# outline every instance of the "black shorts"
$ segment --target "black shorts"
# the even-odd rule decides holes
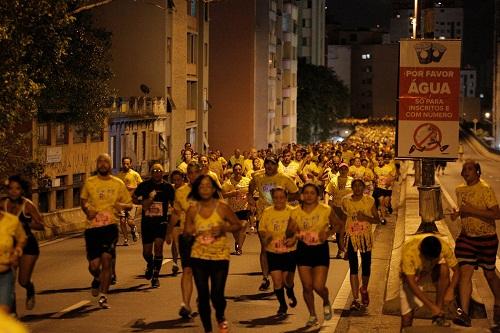
[[[87,258],[89,261],[98,258],[100,258],[103,253],[107,253],[112,255],[114,258],[116,251],[116,244],[118,240],[118,224],[113,224],[107,226],[87,229],[84,234],[87,254]]]
[[[164,240],[166,238],[167,226],[168,224],[165,222],[161,223],[157,222],[141,222],[141,238],[143,244],[149,244],[153,243],[156,238]]]
[[[33,255],[35,256],[40,254],[40,251],[38,242],[33,234],[31,234],[27,236],[27,242],[24,247],[23,250],[23,254],[28,255]]]
[[[266,254],[267,255],[269,271],[281,271],[294,272],[296,267],[296,251],[289,252],[285,253],[275,253],[267,251]]]
[[[379,205],[379,200],[377,200],[381,197],[391,197],[392,195],[392,190],[383,189],[378,187],[375,187],[375,188],[372,195],[375,200],[375,204],[378,209]]]
[[[182,234],[180,234],[178,238],[179,253],[181,260],[181,264],[183,268],[188,267],[192,267],[191,260],[191,250],[194,243],[194,237],[187,238]]]
[[[328,241],[318,245],[306,245],[303,241],[298,241],[297,250],[296,261],[298,266],[310,266],[308,267],[324,266],[329,267],[330,262]]]
[[[235,212],[236,215],[239,220],[248,220],[250,216],[250,210],[243,210]]]

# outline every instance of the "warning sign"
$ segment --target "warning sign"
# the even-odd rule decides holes
[[[460,81],[460,41],[454,40],[401,40],[400,45],[400,72],[399,89],[398,138],[398,157],[406,157],[456,158],[458,153],[458,134]]]

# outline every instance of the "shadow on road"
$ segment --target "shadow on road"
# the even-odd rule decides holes
[[[73,310],[65,313],[54,312],[38,314],[34,314],[26,315],[19,319],[23,322],[35,322],[48,319],[68,319],[79,318],[87,316],[94,312],[102,310],[103,309],[95,305],[89,304]]]
[[[261,276],[262,274],[262,272],[242,272],[238,273],[232,273],[228,275],[239,276],[237,275],[244,276]]]
[[[141,283],[141,284],[127,288],[123,288],[113,289],[108,292],[111,294],[123,293],[134,292],[145,292],[150,290],[151,289],[149,285],[150,284]]]
[[[321,327],[320,326],[316,326],[314,327],[302,327],[295,330],[285,331],[282,333],[317,333],[321,331]]]
[[[274,326],[282,324],[283,322],[287,320],[290,315],[286,316],[285,316],[271,315],[273,316],[269,316],[260,318],[250,319],[252,320],[239,321],[239,324],[243,325],[247,328],[255,328],[265,326]]]
[[[40,291],[37,291],[37,294],[42,295],[50,294],[67,293],[79,292],[86,291],[90,291],[91,288],[89,287],[80,287],[78,288],[72,288],[56,289],[52,289]]]
[[[226,300],[231,300],[235,302],[243,302],[257,300],[271,300],[274,295],[274,292],[267,292],[265,293],[261,293],[244,295],[234,296],[226,296]]]
[[[191,320],[181,318],[177,318],[179,319],[166,320],[147,323],[143,319],[139,319],[134,322],[130,327],[134,330],[131,332],[144,332],[163,329],[177,329],[197,327],[196,326],[191,318]]]

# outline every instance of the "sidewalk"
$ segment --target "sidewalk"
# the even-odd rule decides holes
[[[418,189],[412,186],[414,181],[413,175],[404,173],[402,183],[394,186],[393,200],[394,214],[385,226],[378,225],[375,232],[375,243],[372,255],[372,269],[369,289],[370,293],[370,304],[365,314],[361,315],[351,314],[349,308],[352,298],[351,294],[342,306],[334,308],[341,316],[335,332],[340,333],[399,332],[400,328],[399,305],[399,266],[401,247],[406,236],[414,234],[420,223],[420,218],[418,212]],[[453,325],[449,328],[433,327],[429,319],[414,319],[413,329],[404,332],[489,332],[489,319],[473,319],[473,328],[465,328]],[[436,222],[440,233],[447,238],[454,247],[454,241],[445,221]],[[481,291],[484,287],[480,286],[476,288]]]

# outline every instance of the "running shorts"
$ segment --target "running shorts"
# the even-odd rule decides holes
[[[143,244],[149,244],[153,243],[156,238],[160,239],[165,240],[166,236],[167,228],[168,224],[165,222],[160,223],[158,222],[141,222],[141,238]]]
[[[460,266],[467,265],[471,265],[476,268],[480,267],[484,270],[490,271],[495,270],[496,257],[499,243],[497,235],[474,237],[467,236],[463,234],[460,234],[456,241],[455,250],[455,255]]]
[[[293,251],[285,253],[275,253],[267,251],[266,254],[267,254],[269,270],[270,272],[275,271],[281,271],[294,272],[296,267],[296,251]]]
[[[248,220],[250,217],[250,210],[243,210],[235,212],[236,215],[239,220]]]
[[[89,261],[100,257],[104,253],[111,254],[114,258],[116,250],[116,244],[118,240],[118,224],[106,225],[108,226],[87,229],[84,234],[87,254],[87,258]]]
[[[194,237],[191,237],[187,238],[181,233],[178,238],[179,253],[181,260],[181,264],[183,268],[188,267],[192,267],[191,260],[191,250],[194,243]]]
[[[35,256],[40,254],[40,251],[38,242],[33,234],[29,234],[27,238],[27,242],[24,247],[23,250],[23,254],[26,255],[33,255]]]
[[[298,266],[306,266],[311,267],[324,266],[329,267],[330,262],[328,241],[318,245],[306,245],[303,241],[298,241],[297,248],[296,261]]]
[[[378,209],[379,205],[379,200],[377,200],[381,197],[391,197],[392,195],[392,190],[384,189],[377,187],[375,187],[375,188],[372,195],[375,200],[375,204]]]

